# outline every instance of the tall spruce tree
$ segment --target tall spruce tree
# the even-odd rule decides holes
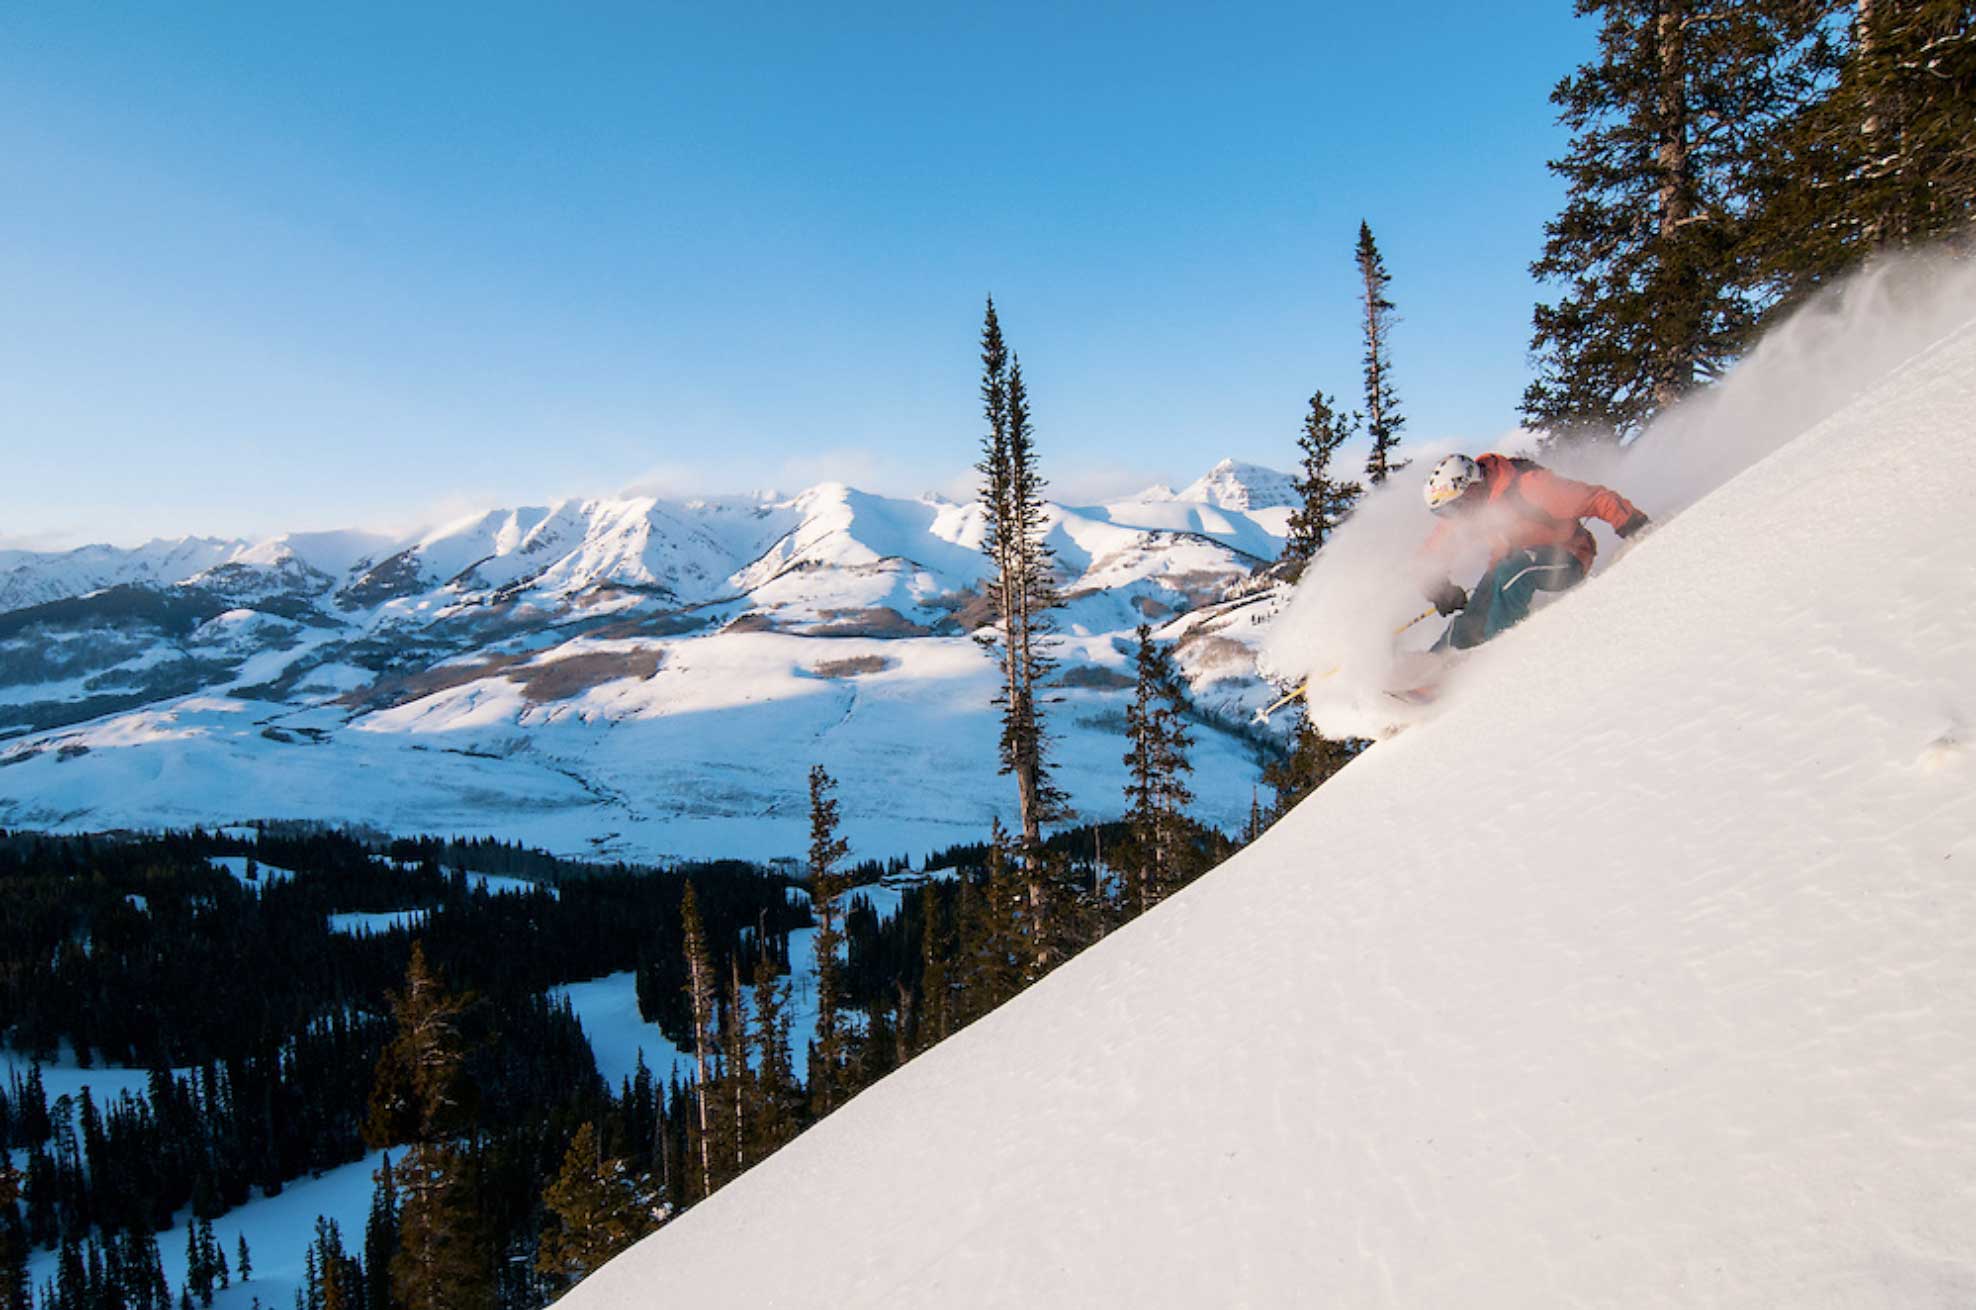
[[[360,1262],[345,1250],[339,1226],[334,1220],[319,1215],[315,1223],[314,1238],[307,1252],[305,1286],[301,1294],[306,1305],[313,1310],[364,1310],[364,1280]]]
[[[1572,137],[1568,152],[1550,166],[1569,185],[1565,208],[1546,225],[1546,245],[1531,272],[1562,293],[1534,310],[1532,348],[1540,371],[1523,398],[1526,420],[1557,438],[1631,434],[1699,383],[1719,375],[1741,346],[1758,310],[1740,260],[1745,208],[1739,193],[1757,142],[1789,107],[1788,94],[1775,74],[1786,30],[1773,13],[1781,4],[1751,0],[1576,0],[1577,13],[1600,18],[1599,56],[1560,82],[1551,97]]]
[[[563,1157],[558,1175],[542,1193],[548,1218],[538,1246],[537,1268],[557,1291],[574,1284],[656,1227],[659,1211],[650,1181],[633,1172],[624,1159],[605,1155],[593,1125],[586,1122],[577,1129]]]
[[[1053,781],[1038,692],[1053,667],[1043,650],[1051,609],[1057,605],[1052,552],[1046,541],[1045,485],[1036,464],[1031,415],[1020,365],[1007,350],[992,299],[988,299],[981,340],[983,372],[981,392],[988,429],[983,441],[982,497],[987,516],[983,548],[995,566],[988,586],[999,633],[982,640],[1000,646],[1002,685],[995,703],[1001,707],[1002,725],[999,746],[1002,770],[1016,778],[1020,821],[1020,854],[1027,882],[1028,928],[1036,955],[1049,955],[1049,878],[1041,834],[1042,825],[1062,815],[1065,797]]]
[[[924,1050],[944,1040],[954,1029],[956,987],[948,963],[955,953],[954,934],[942,913],[942,898],[929,888],[921,893],[923,912],[920,946],[921,975],[915,1034],[917,1049]]]
[[[848,1032],[843,1011],[843,982],[839,954],[843,941],[838,902],[844,887],[837,868],[848,852],[848,844],[838,835],[839,807],[834,797],[835,782],[821,765],[813,765],[809,774],[810,820],[809,865],[812,905],[819,924],[813,942],[816,961],[816,1009],[815,1042],[809,1057],[808,1088],[814,1115],[820,1117],[834,1109],[843,1096],[850,1057]]]
[[[1315,555],[1350,512],[1363,490],[1359,483],[1334,477],[1330,465],[1338,449],[1352,434],[1352,421],[1333,407],[1333,401],[1320,392],[1313,395],[1297,445],[1301,453],[1300,475],[1292,483],[1302,500],[1290,516],[1283,558],[1299,567]]]
[[[427,963],[421,944],[413,943],[404,989],[391,998],[396,1033],[377,1061],[365,1138],[376,1146],[409,1143],[394,1176],[400,1195],[398,1248],[391,1262],[391,1296],[401,1310],[463,1310],[484,1305],[491,1292],[493,1270],[484,1246],[474,1191],[466,1177],[468,1158],[459,1138],[472,1128],[475,1094],[467,1074],[459,1020],[469,1000],[451,993]]]
[[[385,1155],[373,1175],[372,1201],[366,1223],[364,1241],[364,1265],[367,1303],[373,1307],[391,1307],[391,1268],[400,1248],[399,1210],[400,1204],[395,1174],[389,1157]],[[240,1238],[240,1268],[245,1282],[249,1256],[244,1234]]]
[[[961,1027],[995,1008],[1020,992],[1030,953],[1024,949],[1026,890],[1023,877],[1011,855],[1011,837],[997,818],[992,820],[982,879],[961,881],[957,940],[956,1027]]]
[[[1183,776],[1192,770],[1186,753],[1193,740],[1185,728],[1186,693],[1170,651],[1154,639],[1150,627],[1142,623],[1137,630],[1135,695],[1125,714],[1128,748],[1123,760],[1128,770],[1126,822],[1130,833],[1121,860],[1127,871],[1125,905],[1126,917],[1143,913],[1171,893],[1183,878],[1188,827],[1184,811],[1193,799]]]
[[[1394,453],[1400,441],[1398,433],[1405,422],[1393,383],[1388,338],[1395,319],[1395,306],[1385,295],[1391,280],[1368,224],[1362,220],[1355,256],[1361,283],[1362,328],[1365,345],[1363,368],[1366,431],[1372,442],[1365,469],[1368,483],[1375,487],[1406,465]]]
[[[794,1076],[787,986],[765,945],[757,954],[754,977],[753,1040],[757,1094],[749,1145],[750,1160],[763,1160],[795,1136],[801,1095]]]
[[[748,1062],[749,1036],[749,995],[743,987],[738,954],[730,957],[728,986],[720,1018],[720,1041],[722,1056],[722,1090],[724,1170],[728,1179],[739,1176],[749,1165],[747,1149],[753,1123],[757,1087]]]
[[[715,1163],[719,1148],[715,1120],[718,1092],[713,1079],[714,1035],[717,982],[695,888],[689,880],[683,891],[681,914],[687,972],[686,985],[693,1035],[695,1121],[693,1125],[700,1197],[712,1194],[715,1186]]]

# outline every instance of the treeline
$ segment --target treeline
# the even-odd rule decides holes
[[[1530,424],[1560,437],[1629,435],[1686,393],[1722,374],[1773,317],[1873,255],[1943,240],[1967,253],[1976,194],[1976,6],[1955,0],[1578,0],[1578,12],[1600,23],[1598,55],[1559,83],[1551,97],[1572,140],[1552,168],[1570,188],[1532,273],[1562,293],[1535,308],[1532,348],[1540,370],[1522,402]]]
[[[533,1246],[544,1181],[555,1176],[575,1120],[608,1120],[611,1105],[576,1017],[544,994],[557,983],[635,969],[652,1018],[678,1042],[688,1036],[681,909],[689,879],[704,885],[699,914],[725,942],[749,932],[784,959],[789,932],[809,921],[784,877],[749,865],[717,863],[657,871],[560,866],[557,889],[489,894],[461,869],[440,867],[438,843],[399,843],[386,852],[344,833],[266,834],[258,845],[195,831],[136,840],[0,835],[0,1020],[15,1051],[48,1059],[67,1049],[84,1065],[101,1059],[149,1071],[143,1095],[48,1097],[37,1068],[0,1089],[0,1135],[18,1160],[0,1216],[0,1306],[25,1305],[25,1263],[32,1247],[57,1248],[59,1280],[41,1291],[44,1304],[62,1307],[139,1304],[155,1290],[141,1242],[186,1212],[208,1222],[263,1191],[362,1157],[378,1063],[393,1034],[390,999],[405,977],[410,932],[331,932],[330,913],[422,909],[417,932],[434,967],[471,995],[458,1016],[464,1067],[475,1088],[471,1154],[496,1247]]]

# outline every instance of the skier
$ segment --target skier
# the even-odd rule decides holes
[[[1581,582],[1594,560],[1597,544],[1580,520],[1595,516],[1610,524],[1622,540],[1634,536],[1650,523],[1647,515],[1610,488],[1567,480],[1530,460],[1489,453],[1474,459],[1458,454],[1447,456],[1434,467],[1423,490],[1427,506],[1440,520],[1420,551],[1424,567],[1423,592],[1442,616],[1456,615],[1433,649],[1467,649],[1481,644],[1525,618],[1537,591],[1561,591]],[[1489,566],[1471,595],[1446,576],[1452,558],[1465,547],[1482,545],[1490,549]]]

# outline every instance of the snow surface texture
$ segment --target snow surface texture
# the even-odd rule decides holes
[[[134,552],[0,558],[0,740],[0,825],[66,831],[279,819],[357,822],[397,834],[495,832],[571,856],[794,856],[806,843],[806,771],[819,762],[839,777],[846,833],[859,853],[921,855],[1012,820],[1014,789],[996,778],[995,663],[971,636],[985,617],[980,507],[875,496],[827,483],[787,500],[672,502],[637,497],[488,512],[394,543],[350,533],[292,536],[261,543],[157,543]],[[1231,827],[1247,814],[1259,754],[1247,718],[1272,692],[1256,675],[1255,652],[1275,598],[1247,594],[1255,566],[1277,556],[1287,525],[1282,474],[1225,461],[1189,489],[1096,507],[1050,506],[1049,531],[1066,589],[1050,720],[1063,785],[1087,817],[1114,817],[1122,807],[1122,711],[1131,687],[1126,649],[1136,624],[1150,618],[1177,647],[1202,715],[1196,764],[1200,815]],[[5,613],[8,595],[48,602]]]
[[[576,1289],[570,1310],[629,1310],[663,1300],[726,1305],[1202,1305],[1927,1307],[1976,1304],[1976,758],[1976,534],[1966,489],[1976,485],[1976,329],[1967,329],[1673,519],[1586,586],[1499,640],[1438,715],[1373,748],[1233,861],[894,1076]]]

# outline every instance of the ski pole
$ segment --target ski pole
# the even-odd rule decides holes
[[[1327,679],[1340,671],[1343,665],[1335,665],[1330,669],[1307,680],[1268,706],[1258,711],[1256,715],[1256,722],[1266,723],[1273,712],[1305,693],[1313,683]],[[1392,631],[1394,637],[1404,634],[1409,629],[1437,612],[1436,607],[1430,606]]]
[[[1403,634],[1412,627],[1438,612],[1435,606],[1431,606],[1407,621],[1394,630],[1393,635],[1396,637]]]
[[[1257,711],[1255,717],[1255,722],[1266,723],[1273,712],[1287,704],[1301,695],[1308,689],[1310,682],[1306,681],[1267,706]]]

